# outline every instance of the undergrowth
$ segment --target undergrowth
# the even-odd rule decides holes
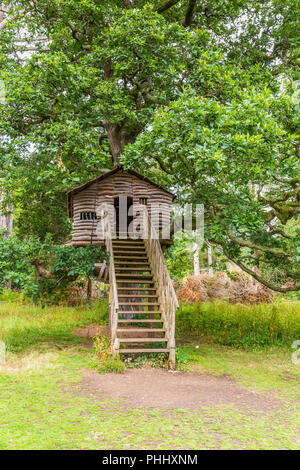
[[[181,304],[176,316],[176,330],[178,338],[186,336],[212,336],[219,344],[241,348],[245,348],[266,347],[276,345],[290,347],[291,343],[300,338],[300,302],[280,302],[276,304],[260,304],[254,305],[232,304],[220,301],[215,302],[200,303],[191,305]]]
[[[116,358],[112,357],[111,350],[111,342],[109,338],[105,335],[97,335],[94,339],[94,354],[97,358],[98,364],[97,368],[98,372],[102,374],[111,372],[118,373],[125,373],[125,364],[120,358]]]
[[[143,355],[139,355],[137,354],[128,356],[123,360],[128,368],[145,368],[149,367],[168,368],[168,353],[163,353],[159,354],[147,354],[147,356]]]

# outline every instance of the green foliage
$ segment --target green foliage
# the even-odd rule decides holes
[[[148,367],[155,368],[169,368],[169,357],[168,353],[152,354],[151,353],[146,355],[136,353],[138,354],[126,355],[125,361],[126,367],[131,368],[150,368]]]
[[[118,358],[109,357],[104,363],[100,363],[98,367],[98,371],[100,374],[111,373],[124,373],[125,371],[125,364]]]
[[[176,348],[176,364],[179,369],[183,367],[190,362],[190,358],[191,359],[188,353],[182,349],[180,348]]]
[[[207,336],[211,336],[220,344],[236,347],[247,348],[265,347],[273,345],[282,345],[290,347],[293,341],[300,337],[300,315],[299,302],[285,302],[269,305],[265,304],[261,304],[253,306],[247,306],[240,304],[233,305],[225,302],[215,302],[213,303],[195,304],[191,306],[182,304],[177,314],[176,321],[177,334],[180,336],[187,334],[193,335],[197,337]]]
[[[64,292],[70,284],[79,278],[93,278],[94,274],[94,266],[95,262],[108,261],[108,255],[101,247],[89,246],[79,248],[70,246],[58,245],[53,242],[51,236],[47,235],[44,243],[37,239],[32,239],[22,241],[14,236],[7,239],[0,238],[0,288],[11,282],[13,288],[24,289],[25,294],[31,296],[36,301],[40,299],[44,301],[48,299],[55,301],[60,300]],[[29,262],[34,259],[38,259],[53,278],[46,278],[34,275],[35,270]]]
[[[19,302],[23,300],[23,294],[9,289],[4,289],[0,295],[0,303],[7,302]]]
[[[111,357],[111,342],[108,336],[104,335],[100,334],[102,335],[97,335],[94,339],[94,349],[98,359],[100,363],[104,363],[107,359]]]
[[[0,292],[9,281],[13,289],[21,289],[29,282],[32,277],[33,271],[33,267],[28,262],[28,255],[30,248],[30,243],[21,240],[15,237],[3,238],[0,237]]]
[[[187,275],[193,273],[193,258],[192,253],[189,253],[184,239],[180,240],[175,239],[173,244],[165,253],[165,257],[168,269],[172,279],[181,279]]]
[[[268,267],[280,269],[284,274],[283,278],[295,283],[295,291],[300,285],[300,266],[296,256],[297,233],[289,235],[289,223],[298,224],[297,193],[298,169],[297,140],[297,106],[291,100],[290,96],[284,93],[276,97],[268,90],[259,91],[248,89],[246,93],[240,90],[240,96],[224,103],[210,98],[200,97],[194,90],[187,90],[180,99],[156,113],[150,130],[140,135],[134,144],[128,147],[124,159],[125,165],[138,167],[141,162],[140,155],[149,155],[142,165],[149,173],[162,172],[168,167],[169,184],[175,186],[179,183],[181,202],[205,204],[205,238],[222,247],[224,254],[243,267],[251,269],[261,263],[263,278],[267,284]],[[275,280],[269,283],[273,288],[279,288],[284,282]]]
[[[94,339],[94,348],[95,354],[97,358],[98,364],[98,372],[102,374],[111,372],[118,373],[125,373],[125,365],[120,358],[116,358],[112,357],[111,348],[111,340],[105,334],[99,334]]]

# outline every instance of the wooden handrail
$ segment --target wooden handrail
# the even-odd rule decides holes
[[[114,356],[118,355],[119,346],[119,342],[117,338],[118,316],[119,305],[118,300],[117,287],[115,271],[115,267],[113,250],[112,239],[112,233],[111,229],[109,208],[105,204],[103,217],[104,227],[105,246],[110,256],[109,263],[109,282],[110,286],[109,297],[109,327],[111,340],[111,344],[112,352]]]
[[[153,224],[146,208],[144,209],[144,225],[143,223],[144,240],[146,249],[151,266],[153,275],[158,289],[158,293],[168,341],[168,347],[170,351],[170,362],[174,367],[175,363],[175,317],[176,311],[179,307],[178,299],[177,299],[173,284],[168,271],[157,232]]]

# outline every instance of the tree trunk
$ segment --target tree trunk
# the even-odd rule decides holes
[[[106,119],[105,121],[104,119],[103,124],[106,131],[110,146],[113,157],[115,167],[120,165],[120,158],[123,148],[122,148],[120,131],[117,124],[113,124],[109,123]]]
[[[8,213],[6,215],[2,215],[1,212],[1,205],[4,198],[4,194],[0,192],[0,229],[5,229],[4,238],[8,238],[12,233],[13,219],[12,210],[13,210],[12,206],[7,207],[7,209]]]
[[[194,274],[195,276],[200,275],[200,269],[199,252],[200,250],[198,245],[196,244],[195,243],[194,249],[195,249],[193,257],[194,267]]]
[[[36,274],[38,280],[41,277],[48,279],[55,279],[55,275],[43,267],[42,262],[38,259],[36,258],[29,261],[29,263],[36,267]]]
[[[256,275],[259,276],[261,275],[259,263],[259,252],[256,250],[255,249],[254,256],[258,261],[257,260],[257,264],[253,269]],[[253,283],[256,288],[256,290],[258,290],[259,284],[253,277]]]
[[[0,3],[0,30],[5,29],[6,27],[7,22],[6,21],[7,12],[7,8],[3,2],[1,5]]]
[[[89,278],[87,284],[87,299],[90,300],[91,300],[92,296],[92,279]]]
[[[208,273],[211,275],[213,275],[213,271],[212,264],[213,261],[212,256],[212,248],[210,243],[208,241],[207,244],[207,257],[208,269]]]

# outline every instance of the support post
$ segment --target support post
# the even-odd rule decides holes
[[[120,345],[120,343],[118,339],[116,338],[113,340],[112,338],[112,352],[113,356],[115,359],[119,357]]]
[[[108,329],[109,337],[111,340],[112,336],[112,319],[111,306],[109,303],[109,316]]]
[[[87,299],[90,300],[91,300],[92,294],[92,281],[89,277],[87,285]]]
[[[168,343],[169,351],[169,366],[171,370],[175,370],[176,366],[176,358],[175,343],[175,339],[172,338]]]

